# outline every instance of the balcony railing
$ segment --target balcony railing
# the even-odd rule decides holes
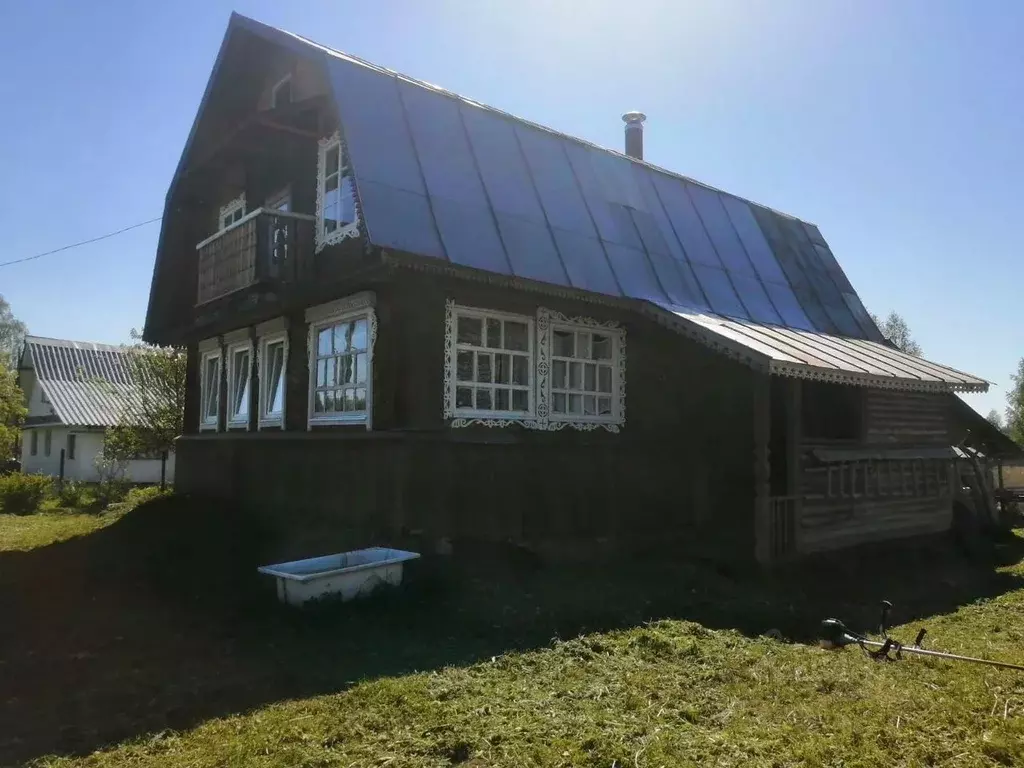
[[[289,283],[300,279],[313,252],[313,233],[314,217],[310,215],[262,209],[249,213],[237,222],[198,244],[198,283],[197,304],[203,304],[261,283]]]

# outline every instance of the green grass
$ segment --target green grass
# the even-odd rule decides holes
[[[75,513],[57,509],[49,500],[43,504],[46,511],[24,516],[18,516],[0,513],[0,552],[9,551],[25,551],[45,546],[74,537],[91,533],[109,524],[117,519],[116,515],[103,515]]]
[[[1024,677],[979,667],[918,660],[884,665],[867,660],[860,652],[835,653],[708,629],[686,621],[664,621],[637,629],[582,637],[537,652],[511,654],[463,669],[452,668],[359,684],[345,693],[282,703],[240,716],[216,720],[185,734],[162,733],[83,760],[42,761],[51,766],[330,766],[367,765],[436,766],[464,762],[477,765],[649,766],[720,765],[768,766],[1017,765],[1024,763]],[[1021,620],[1020,598],[1000,600],[930,623],[948,648],[1024,661],[1020,631],[1007,628]],[[987,642],[980,635],[995,623],[1007,627]]]
[[[798,627],[825,617],[825,603],[853,621],[847,570],[835,570],[836,584],[825,584],[820,572],[776,579],[725,576],[675,564],[634,579],[627,564],[598,581],[594,571],[565,571],[553,583],[547,570],[505,586],[459,576],[457,602],[442,593],[425,592],[413,601],[404,592],[302,618],[266,609],[237,632],[254,637],[245,649],[288,680],[305,675],[332,693],[276,699],[181,730],[153,730],[91,755],[38,758],[34,765],[51,767],[378,766],[745,766],[979,766],[1024,765],[1024,673],[913,657],[894,664],[875,663],[858,650],[834,651],[756,636],[748,627]],[[931,555],[920,554],[921,564],[883,572],[857,596],[886,592],[906,614],[913,595],[920,594],[921,605],[949,605],[949,610],[892,630],[892,635],[910,641],[921,624],[929,628],[926,646],[1024,664],[1024,565],[1015,562],[983,577],[963,567],[930,571]],[[540,643],[534,650],[468,654],[475,662],[444,666],[432,661],[445,655],[440,645],[516,648],[537,645],[523,634],[548,626],[553,636],[572,609],[600,623],[599,608],[632,616],[699,615],[703,623],[681,619],[634,622],[636,626]],[[419,671],[394,675],[373,668],[370,659],[401,654],[423,661]],[[176,671],[168,668],[146,696],[158,702],[176,681]],[[197,617],[193,635],[213,620]],[[224,676],[223,685],[256,685]],[[749,632],[708,627],[743,625]],[[860,617],[863,624],[874,611],[869,604]],[[70,515],[59,517],[74,531]]]

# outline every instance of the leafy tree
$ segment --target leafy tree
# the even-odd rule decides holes
[[[905,319],[895,311],[891,311],[883,322],[877,315],[871,314],[872,319],[884,337],[894,344],[898,349],[912,355],[919,356],[923,353],[920,345],[912,338],[910,329]]]
[[[27,331],[25,324],[15,318],[8,302],[0,294],[0,364],[6,362],[11,369],[16,368],[15,360],[20,350]]]
[[[1013,384],[1007,394],[1006,425],[1006,432],[1017,444],[1024,445],[1024,357],[1018,363],[1017,371],[1010,377]]]
[[[0,358],[0,464],[14,458],[20,432],[20,426],[27,413],[24,396],[16,381],[16,372],[8,368],[4,360]]]
[[[112,461],[126,461],[141,454],[154,455],[173,450],[175,438],[182,434],[186,391],[186,351],[180,348],[153,346],[143,343],[138,333],[132,330],[133,344],[127,348],[127,363],[130,375],[135,385],[135,395],[125,406],[121,425],[107,429],[103,452],[106,459]]]
[[[985,418],[994,426],[1001,431],[1005,429],[1002,415],[995,409],[991,409]]]

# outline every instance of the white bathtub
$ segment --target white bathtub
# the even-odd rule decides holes
[[[375,588],[384,584],[397,586],[402,582],[404,562],[421,557],[419,553],[387,548],[376,547],[260,567],[259,572],[276,578],[278,599],[291,605],[301,605],[309,600],[327,596],[340,596],[343,601],[370,594]]]

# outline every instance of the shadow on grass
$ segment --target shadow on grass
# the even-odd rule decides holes
[[[179,498],[151,502],[97,533],[27,552],[0,554],[0,765],[48,754],[83,754],[110,743],[166,729],[179,729],[276,701],[342,690],[357,680],[470,663],[505,652],[547,646],[553,638],[631,626],[658,618],[683,618],[756,635],[774,628],[793,640],[810,640],[821,618],[839,616],[856,629],[869,629],[877,620],[877,602],[884,597],[896,604],[892,622],[905,623],[1024,586],[1022,578],[995,568],[1024,557],[1024,540],[1013,537],[989,553],[983,564],[966,558],[942,539],[858,551],[769,576],[739,573],[655,551],[600,565],[546,566],[531,557],[474,547],[475,559],[426,559],[410,564],[406,585],[370,600],[298,613],[276,605],[272,584],[257,577],[254,567],[265,562],[267,539],[239,512]]]

